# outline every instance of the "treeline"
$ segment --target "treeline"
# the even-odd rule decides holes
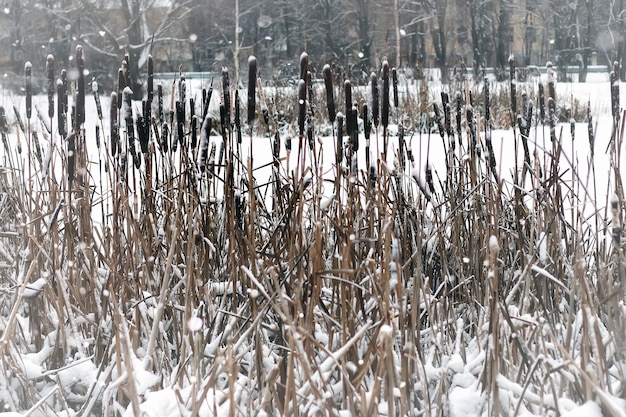
[[[156,71],[206,71],[227,65],[236,68],[250,54],[257,56],[265,78],[283,81],[298,73],[290,64],[304,50],[319,58],[318,66],[328,63],[341,67],[353,80],[377,67],[385,55],[397,68],[418,69],[424,67],[440,67],[446,78],[452,68],[465,66],[479,70],[484,67],[498,68],[504,77],[509,55],[514,54],[519,65],[537,65],[552,61],[559,67],[578,65],[581,71],[579,79],[585,80],[587,66],[595,62],[610,63],[617,60],[624,69],[626,45],[622,35],[626,29],[623,0],[262,0],[116,0],[59,0],[55,1],[5,0],[0,18],[6,34],[0,39],[1,65],[18,73],[27,59],[43,68],[46,56],[51,53],[66,67],[76,44],[84,45],[91,61],[98,63],[91,75],[103,83],[114,82],[114,74],[107,70],[127,53],[131,56],[131,73],[138,74],[150,52],[156,59]]]

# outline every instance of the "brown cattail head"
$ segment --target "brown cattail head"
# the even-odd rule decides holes
[[[376,73],[372,72],[370,76],[370,101],[371,101],[370,105],[372,116],[372,120],[375,127],[378,127],[379,123],[379,99],[378,78]]]
[[[205,171],[206,167],[209,145],[210,132],[211,132],[213,120],[210,116],[206,116],[204,120],[201,129],[200,144],[199,161],[199,165],[201,172]]]
[[[336,164],[340,165],[343,158],[343,127],[344,117],[343,113],[339,112],[336,116],[337,130],[336,154]]]
[[[620,102],[619,73],[620,71],[619,64],[616,60],[613,64],[612,70],[610,74],[611,90],[612,115],[616,124],[619,120],[620,114]]]
[[[248,94],[247,99],[248,119],[248,123],[251,127],[254,122],[255,118],[256,96],[257,68],[257,60],[255,56],[250,56],[248,60],[248,65],[249,69],[248,74]]]
[[[76,61],[78,73],[76,88],[76,126],[77,128],[84,124],[85,120],[85,71],[84,62],[83,47],[80,45],[76,45]]]
[[[110,151],[112,156],[116,156],[119,139],[118,109],[118,96],[116,92],[111,92],[110,117],[110,144],[111,148]]]
[[[542,122],[545,120],[545,96],[544,85],[540,82],[538,85],[539,106],[540,114],[540,118]]]
[[[47,87],[48,107],[48,117],[52,120],[54,113],[54,94],[55,90],[54,69],[54,58],[52,54],[47,55],[46,66]]]
[[[153,99],[154,91],[154,64],[152,55],[151,54],[148,56],[147,69],[148,73],[147,88],[148,102],[151,103]]]
[[[239,91],[237,88],[235,91],[234,103],[235,117],[234,124],[235,122],[235,128],[237,139],[237,143],[241,144],[242,142],[241,116],[240,101],[239,95]]]
[[[344,82],[345,103],[345,107],[344,107],[346,115],[352,106],[352,90],[351,81],[347,78]]]
[[[92,91],[96,105],[97,112],[99,120],[102,121],[103,117],[102,107],[101,104],[99,93],[99,87],[98,82],[94,80],[91,84]]]
[[[369,116],[369,112],[368,105],[364,104],[362,108],[362,115],[364,126],[364,135],[367,142],[369,144],[370,137],[371,133],[371,126],[372,126],[370,117]]]
[[[57,116],[58,132],[61,137],[65,137],[67,133],[66,130],[66,115],[64,111],[64,95],[65,95],[63,83],[62,79],[57,79],[57,109],[58,107]]]
[[[30,119],[32,115],[32,65],[29,60],[24,64],[25,78],[25,82],[26,104],[26,114],[28,119]]]
[[[298,83],[298,110],[299,108],[298,117],[299,135],[302,136],[304,135],[304,131],[306,112],[306,92],[307,94],[306,86],[306,82],[301,78]]]
[[[381,121],[384,128],[387,128],[389,123],[389,114],[390,92],[389,65],[388,61],[384,60],[382,64],[382,91],[381,114]]]
[[[392,68],[392,80],[393,84],[394,102],[394,107],[398,108],[399,104],[398,89],[398,77],[397,70],[394,66],[394,68]]]
[[[333,87],[332,73],[330,65],[326,64],[323,68],[323,76],[325,85],[327,105],[327,109],[330,122],[334,123],[336,115],[335,112],[334,94]]]
[[[511,106],[512,124],[515,125],[515,121],[517,113],[517,103],[516,82],[516,78],[515,59],[513,54],[511,54],[508,59],[509,65],[510,87],[511,102]]]
[[[231,103],[230,96],[230,87],[228,70],[225,66],[222,70],[222,81],[223,97],[223,101],[225,112],[225,122],[229,124],[231,119],[230,116]]]
[[[306,52],[302,52],[300,56],[300,79],[305,79],[306,74],[309,69],[309,57],[307,53]]]
[[[67,71],[64,69],[62,69],[60,75],[61,75],[62,89],[62,96],[59,96],[58,99],[63,98],[62,108],[63,108],[62,112],[66,115],[69,109],[68,102],[69,84],[67,76]]]
[[[124,73],[124,69],[119,67],[118,72],[118,78],[117,93],[118,97],[123,97],[123,93],[124,89],[126,86]],[[118,103],[118,109],[121,109],[122,101],[123,100],[119,100]]]

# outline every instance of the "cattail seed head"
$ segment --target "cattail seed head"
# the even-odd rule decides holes
[[[153,57],[150,53],[148,56],[147,69],[148,74],[147,87],[148,102],[151,103],[153,99],[154,91],[154,66]]]
[[[394,67],[392,70],[393,91],[394,97],[394,108],[398,108],[399,104],[398,87],[398,76],[397,69]]]
[[[257,60],[255,56],[250,56],[248,60],[248,65],[249,69],[248,74],[248,94],[247,99],[248,119],[248,123],[251,127],[254,122],[255,118],[256,96],[257,69]]]
[[[330,65],[326,64],[323,68],[323,76],[325,85],[327,106],[328,116],[331,123],[334,123],[336,115],[335,112],[334,93],[333,86],[332,73]]]
[[[199,161],[199,165],[201,172],[204,172],[206,168],[208,150],[210,134],[212,127],[213,121],[211,117],[207,116],[204,120],[201,128],[200,143]]]
[[[381,121],[383,128],[387,129],[389,122],[389,107],[390,99],[389,94],[390,92],[389,65],[387,60],[384,60],[382,64],[382,90],[381,113]]]
[[[306,52],[302,52],[300,56],[300,79],[305,79],[306,74],[309,69],[309,57],[307,53]]]
[[[222,70],[222,79],[223,99],[223,103],[225,111],[224,118],[225,116],[225,121],[229,126],[231,121],[230,112],[231,107],[230,92],[230,87],[228,70],[225,66]]]
[[[375,72],[370,73],[370,89],[371,101],[370,105],[372,116],[372,120],[375,127],[378,127],[379,123],[379,99],[378,78]]]
[[[348,112],[352,106],[352,88],[351,81],[347,78],[344,82],[344,93],[345,101],[344,108],[347,115]]]
[[[26,105],[26,115],[29,120],[32,116],[32,65],[29,60],[24,64],[25,78],[25,83]]]
[[[298,110],[299,108],[298,117],[299,135],[302,136],[304,135],[304,131],[306,111],[306,84],[304,80],[300,79],[298,83]]]
[[[47,87],[48,107],[48,116],[51,120],[54,116],[54,95],[55,91],[54,68],[54,58],[52,54],[47,55],[46,66]]]
[[[76,45],[76,62],[78,73],[78,77],[76,87],[76,119],[75,124],[77,128],[84,124],[85,120],[85,71],[84,62],[83,47],[80,45]]]

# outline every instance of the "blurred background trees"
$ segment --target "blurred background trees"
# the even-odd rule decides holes
[[[423,68],[440,68],[446,77],[471,67],[475,72],[489,67],[504,76],[509,55],[514,54],[521,65],[543,65],[549,60],[559,67],[579,66],[579,79],[585,79],[589,65],[619,61],[623,69],[626,65],[625,20],[624,0],[241,0],[0,0],[0,71],[21,73],[25,60],[31,60],[36,70],[44,68],[46,55],[53,53],[59,66],[70,66],[76,44],[83,44],[92,76],[105,85],[115,81],[116,75],[111,69],[119,66],[125,54],[129,55],[131,72],[135,78],[135,89],[139,88],[142,71],[150,52],[155,58],[155,72],[217,71],[223,66],[235,67],[233,60],[237,57],[243,63],[249,54],[257,55],[263,79],[289,83],[297,74],[297,57],[305,49],[313,59],[313,69],[320,70],[325,63],[333,65],[339,73],[357,80],[363,79],[386,55],[392,65],[418,76]]]

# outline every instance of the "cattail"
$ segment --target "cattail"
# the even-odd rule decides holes
[[[222,79],[223,99],[223,103],[225,111],[224,115],[225,117],[225,123],[229,123],[227,124],[230,125],[230,119],[231,121],[230,114],[231,105],[230,94],[230,88],[228,71],[225,66],[222,70]]]
[[[430,193],[425,195],[430,195],[435,194],[434,180],[433,179],[432,168],[429,162],[427,162],[425,168],[425,174],[427,186]]]
[[[116,92],[111,92],[110,123],[110,135],[111,157],[116,155],[119,138],[118,113],[118,96]]]
[[[219,155],[217,163],[218,171],[217,169],[218,175],[219,175],[222,164],[223,164],[225,151],[225,144],[223,141],[220,145]]]
[[[163,153],[167,153],[169,151],[170,133],[169,126],[168,124],[164,124],[162,128],[161,139],[161,148]]]
[[[614,121],[615,125],[617,125],[619,121],[620,115],[620,108],[619,110],[620,102],[619,71],[620,70],[618,61],[615,61],[610,75],[611,89],[611,94],[612,114]]]
[[[26,130],[24,124],[20,115],[19,111],[16,106],[13,106],[14,113],[19,127],[23,134],[26,134]]]
[[[202,173],[205,173],[207,159],[209,142],[210,134],[212,127],[212,118],[208,116],[204,119],[201,129],[200,143],[199,160],[199,166]]]
[[[371,121],[369,117],[368,107],[365,103],[362,108],[362,115],[364,127],[364,134],[366,141],[369,147],[369,142],[371,134],[371,125],[372,127]]]
[[[350,143],[352,151],[354,152],[358,151],[359,147],[358,126],[358,113],[357,108],[355,103],[348,112],[346,123],[349,128],[346,129],[349,131]]]
[[[51,134],[52,133],[50,125],[50,119],[47,119],[42,112],[37,104],[34,105],[34,106],[37,116],[37,117],[42,125],[49,134]]]
[[[435,121],[437,125],[439,132],[440,135],[443,140],[445,132],[444,130],[444,126],[442,122],[441,116],[441,112],[439,108],[436,103],[433,103],[433,108],[435,116]]]
[[[190,120],[191,138],[191,148],[194,149],[197,147],[197,118],[195,114],[195,102],[194,98],[190,98],[189,102],[190,104],[190,114],[191,122]]]
[[[130,55],[127,53],[125,53],[122,62],[122,66],[124,78],[124,87],[129,86],[130,86]]]
[[[67,158],[68,176],[68,180],[70,184],[73,182],[75,173],[75,134],[71,133],[67,138],[68,143]]]
[[[306,125],[306,132],[307,140],[309,145],[309,149],[313,151],[314,145],[314,137],[313,133],[314,131],[313,123],[313,119],[314,118],[310,117],[308,118],[308,122]]]
[[[237,224],[240,229],[243,227],[243,206],[242,201],[241,194],[238,189],[234,194],[234,195],[235,216]]]
[[[544,122],[545,118],[545,93],[543,84],[540,82],[538,85],[539,106],[540,114],[540,119],[542,123]]]
[[[300,79],[298,83],[298,109],[299,107],[298,117],[299,135],[302,136],[304,135],[305,120],[306,112],[306,84],[304,80]]]
[[[390,99],[389,95],[390,91],[389,76],[389,65],[387,60],[384,60],[382,64],[382,90],[381,113],[381,122],[384,129],[388,128],[389,120],[389,107]]]
[[[392,68],[392,77],[394,100],[394,108],[398,108],[399,104],[398,87],[398,77],[397,70],[394,66],[394,68]]]
[[[344,117],[343,113],[339,112],[336,116],[337,130],[336,154],[336,163],[339,167],[343,158],[343,127]]]
[[[148,74],[147,87],[148,102],[151,104],[153,99],[154,91],[154,66],[153,57],[150,53],[148,56],[147,69]]]
[[[126,131],[128,142],[128,149],[130,153],[136,167],[139,168],[140,161],[136,152],[135,144],[134,125],[133,117],[132,112],[132,95],[133,93],[130,87],[125,87],[123,93],[123,97],[122,113],[124,116]]]
[[[64,98],[63,100],[64,94],[63,83],[61,79],[57,79],[57,108],[58,106],[57,116],[58,132],[61,137],[65,137],[67,133],[66,130],[65,121],[64,102]]]
[[[54,95],[55,91],[54,68],[54,57],[50,53],[47,57],[46,64],[47,87],[48,107],[48,116],[52,122],[54,115]]]
[[[462,105],[463,107],[462,98],[462,94],[458,90],[455,94],[456,108],[456,126],[457,134],[459,145],[462,145]]]
[[[206,90],[206,94],[204,88],[203,91],[203,114],[202,112],[203,121],[207,114],[208,114],[210,102],[212,97],[213,91],[213,80],[211,80],[211,83],[208,90]]]
[[[490,92],[489,85],[487,77],[485,77],[484,80],[484,89],[485,111],[485,118],[487,126],[488,127],[491,125],[490,120],[491,122],[490,96]]]
[[[620,219],[620,213],[619,200],[617,196],[613,195],[610,201],[612,217],[612,236],[615,243],[618,248],[621,244],[621,239],[622,229]]]
[[[177,149],[178,144],[180,144],[182,149],[184,142],[184,120],[185,122],[184,113],[184,104],[177,100],[175,103],[176,115],[176,137],[173,142],[172,147],[174,153]]]
[[[35,155],[39,163],[42,164],[43,159],[42,158],[42,153],[39,140],[37,131],[33,131],[32,133],[32,137],[35,148]]]
[[[306,77],[305,80],[307,87],[308,107],[310,116],[312,117],[314,116],[315,108],[314,104],[315,102],[314,97],[314,93],[312,79],[312,75],[310,71],[307,71]]]
[[[32,117],[32,64],[28,61],[24,64],[25,78],[25,83],[26,105],[26,114],[28,120]]]
[[[593,124],[593,117],[591,113],[591,106],[590,101],[589,99],[587,112],[588,118],[588,135],[590,150],[591,155],[592,159],[594,155],[594,146],[595,138]]]
[[[100,149],[101,140],[100,133],[100,127],[99,125],[95,125],[95,135],[97,148]]]
[[[178,90],[179,94],[179,100],[181,104],[181,119],[184,125],[184,123],[186,119],[186,113],[185,104],[187,99],[186,88],[186,78],[185,74],[181,74],[179,80],[179,86]],[[182,138],[178,139],[182,141]]]
[[[273,154],[273,163],[275,167],[278,167],[280,162],[279,160],[280,152],[280,134],[278,130],[277,130],[274,135],[272,154]]]
[[[345,106],[344,108],[346,113],[346,115],[351,108],[352,106],[352,88],[351,81],[347,78],[344,82],[344,88]]]
[[[517,112],[517,104],[516,81],[516,77],[515,60],[514,55],[511,54],[508,59],[509,65],[510,87],[511,102],[512,122],[515,126],[515,119]]]
[[[555,76],[552,62],[548,61],[547,64],[547,69],[548,91],[548,96],[552,98],[552,99],[556,101],[555,84]]]
[[[76,59],[78,74],[77,84],[76,99],[76,120],[75,124],[77,129],[84,124],[85,120],[85,73],[84,62],[83,49],[81,45],[76,45]]]
[[[225,136],[229,128],[229,123],[227,120],[227,112],[226,108],[224,104],[221,104],[219,110],[220,114],[220,118],[221,132],[222,136]]]
[[[211,178],[213,177],[215,161],[216,147],[216,143],[214,142],[212,143],[211,144],[211,148],[209,156],[208,164],[209,168],[207,176],[209,177],[207,178]]]
[[[263,108],[262,111],[262,115],[264,123],[266,127],[269,127],[269,122],[270,118],[269,115],[269,111],[267,108]]]
[[[404,154],[405,146],[404,129],[403,125],[399,125],[398,128],[398,146],[400,165],[401,171],[404,172],[406,167]]]
[[[127,164],[127,156],[126,152],[120,152],[119,156],[120,168],[120,177],[122,182],[126,182]]]
[[[157,107],[158,111],[159,125],[162,127],[165,121],[163,109],[163,88],[161,83],[157,87]]]
[[[284,142],[285,148],[286,151],[289,152],[292,150],[292,139],[291,135],[288,134],[285,138]]]
[[[123,93],[126,86],[124,72],[123,68],[118,69],[118,86],[117,91],[118,97],[123,97]],[[123,100],[118,101],[118,109],[121,109],[122,104]]]
[[[4,107],[0,106],[0,132],[3,133],[8,133],[9,128],[8,123],[6,117],[6,113]]]
[[[306,74],[309,69],[309,57],[307,53],[306,52],[302,52],[300,56],[300,79],[305,79]]]
[[[471,105],[467,105],[466,112],[466,118],[469,132],[470,136],[470,143],[473,148],[477,148],[476,126],[474,117],[473,108]]]
[[[67,71],[64,69],[62,69],[60,75],[62,76],[60,77],[62,84],[62,98],[63,104],[62,102],[63,107],[62,114],[63,112],[66,116],[69,109],[68,101],[69,87],[69,82],[67,76]],[[56,98],[60,100],[60,97]]]
[[[249,69],[248,74],[248,94],[247,98],[248,120],[248,124],[251,128],[254,122],[255,118],[256,94],[255,87],[256,89],[257,69],[257,60],[255,56],[250,56],[248,59],[248,65]]]
[[[235,90],[234,104],[235,110],[235,126],[237,141],[237,143],[241,144],[242,142],[241,115],[239,95],[239,89]]]
[[[91,84],[92,90],[92,91],[96,105],[97,112],[99,120],[102,121],[103,117],[101,102],[99,94],[99,87],[97,81],[93,80]]]
[[[323,76],[325,85],[328,116],[331,123],[334,123],[336,114],[335,113],[335,109],[334,96],[332,74],[330,65],[326,64],[323,68]]]
[[[142,104],[143,114],[137,117],[137,129],[141,152],[142,154],[146,154],[148,152],[149,138],[149,121],[146,117],[147,109],[147,101],[143,99]]]
[[[548,115],[551,141],[555,141],[556,139],[555,112],[556,108],[555,101],[552,97],[548,97]]]
[[[379,99],[378,80],[377,76],[373,71],[370,76],[370,82],[371,104],[372,120],[375,127],[377,128],[379,124]]]

